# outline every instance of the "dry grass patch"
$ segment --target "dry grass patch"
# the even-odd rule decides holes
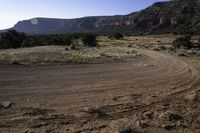
[[[126,119],[121,119],[119,120],[118,120],[111,122],[110,126],[109,124],[110,127],[113,132],[114,133],[139,133],[134,127],[134,125],[130,120]]]
[[[83,111],[84,112],[88,114],[92,115],[96,117],[103,117],[107,116],[106,112],[104,111],[103,106],[96,105],[92,105],[90,106],[85,108]]]
[[[197,101],[199,98],[199,96],[197,92],[195,91],[193,91],[189,93],[184,97],[188,100],[193,101]]]

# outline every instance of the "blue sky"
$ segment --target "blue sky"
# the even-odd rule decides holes
[[[0,0],[0,29],[3,29],[12,27],[17,21],[37,17],[59,18],[76,18],[86,16],[91,16],[112,15],[122,15],[126,14],[143,9],[148,6],[155,2],[162,1],[164,0]]]

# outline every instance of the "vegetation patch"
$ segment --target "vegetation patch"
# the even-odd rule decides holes
[[[110,127],[114,133],[138,133],[140,132],[136,131],[136,129],[135,129],[133,124],[130,120],[126,119],[121,119],[119,120],[113,121],[110,125]]]
[[[75,52],[71,52],[71,55],[72,59],[82,59],[95,58],[100,58],[101,57],[99,53],[98,52],[94,52],[90,51],[91,52],[81,51],[73,51]]]
[[[193,47],[193,45],[191,41],[191,36],[182,36],[184,37],[179,37],[173,41],[172,46],[175,48],[179,48],[183,47],[189,49]]]
[[[195,91],[193,91],[191,92],[185,96],[186,99],[192,101],[197,101],[199,97],[198,93]]]
[[[97,36],[95,34],[89,33],[82,33],[64,34],[57,34],[39,35],[27,35],[24,33],[18,32],[15,30],[10,30],[4,33],[1,33],[0,42],[0,49],[19,48],[27,47],[44,46],[54,45],[69,46],[71,45],[71,49],[74,50],[76,50],[76,44],[77,40],[81,40],[83,45],[89,47],[94,47],[98,46],[96,39]]]
[[[84,34],[82,38],[82,41],[85,46],[94,47],[98,46],[96,39],[96,35],[92,34]]]
[[[108,57],[110,61],[114,59],[132,58],[134,58],[140,56],[140,54],[132,48],[122,47],[117,46],[113,47],[114,46],[96,48],[96,47],[91,48],[85,47],[86,48],[81,48],[78,50],[69,50],[69,46],[68,45],[68,50],[65,50],[66,46],[39,46],[41,47],[25,48],[18,49],[2,50],[0,52],[0,60],[6,62],[13,64],[22,64],[26,65],[30,64],[53,63],[77,62],[96,62],[107,61]]]
[[[7,32],[1,34],[0,45],[0,49],[16,48],[22,47],[21,46],[21,45],[26,38],[26,37],[25,33],[18,32],[14,30],[11,30]]]
[[[116,40],[123,39],[124,38],[122,34],[118,32],[116,32],[109,36],[110,39],[118,39]]]

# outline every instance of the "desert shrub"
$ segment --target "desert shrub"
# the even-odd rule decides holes
[[[68,45],[68,47],[71,43],[72,39],[70,35],[60,34],[55,34],[53,35],[49,35],[49,43],[52,45],[65,45],[63,46]]]
[[[68,47],[65,48],[66,52],[67,51],[71,49]]]
[[[64,44],[68,46],[70,46],[71,42],[72,44],[72,39],[69,35],[68,37],[65,37],[65,43]]]
[[[112,130],[116,133],[138,133],[135,129],[132,122],[130,120],[126,119],[119,119],[121,120],[114,121],[109,124],[111,125],[109,125]]]
[[[200,36],[198,39],[197,47],[200,48]]]
[[[199,97],[198,93],[194,91],[191,92],[185,96],[186,99],[192,101],[197,101]]]
[[[79,42],[81,41],[78,39],[72,38],[70,46],[70,50],[79,50],[81,46],[80,46]]]
[[[179,37],[173,41],[172,45],[175,49],[176,48],[184,47],[189,49],[193,46],[191,42],[191,36],[182,36],[184,37]]]
[[[189,26],[187,25],[189,24],[184,24],[180,26],[178,26],[178,27],[174,29],[173,33],[177,35],[177,34],[182,35],[189,35],[187,34],[191,35],[195,34],[195,30],[193,29]]]
[[[71,38],[75,39],[79,39],[83,37],[85,33],[73,33],[72,35],[71,33]]]
[[[93,106],[85,108],[85,111],[83,111],[89,114],[93,115],[97,117],[102,117],[106,115],[107,114],[103,111],[103,107],[97,106]]]
[[[117,32],[115,33],[114,33],[108,37],[112,39],[117,39],[118,40],[119,39],[123,39],[123,35],[121,33]]]
[[[77,39],[80,43],[80,39],[81,41],[85,46],[89,46],[92,47],[97,46],[96,35],[87,33],[83,33],[65,34],[57,34],[39,35],[32,35],[26,36],[25,33],[18,32],[14,30],[11,30],[7,32],[1,34],[0,39],[0,49],[16,48],[23,47],[28,47],[41,46],[56,45],[69,46],[73,49],[77,49]]]
[[[132,48],[134,46],[132,44],[128,44],[127,47]]]
[[[65,45],[69,46],[71,43],[71,37],[70,35],[60,34],[54,34],[50,35],[41,35],[29,36],[29,39],[34,40],[35,44],[33,45],[38,46],[43,46],[52,45],[56,45],[67,46]]]
[[[85,46],[94,47],[98,45],[96,39],[96,35],[92,34],[87,34],[87,33],[83,35],[82,40],[82,41]]]
[[[17,48],[21,47],[22,42],[26,39],[26,37],[25,33],[18,32],[15,30],[10,30],[6,32],[1,34],[0,45],[0,49],[15,48]]]
[[[162,45],[158,46],[158,48],[162,50],[166,50],[166,47]]]
[[[40,46],[53,45],[70,45],[71,43],[71,38],[67,35],[60,34],[50,35],[42,35],[26,36],[25,33],[18,32],[14,30],[10,30],[10,31],[3,33],[2,33],[0,41],[0,48],[3,49],[11,48],[28,47]]]
[[[21,47],[33,47],[37,44],[36,40],[29,38],[25,38],[27,39],[23,40],[22,44],[21,42]]]
[[[171,46],[167,48],[169,49],[167,50],[174,51],[175,50],[173,46]]]

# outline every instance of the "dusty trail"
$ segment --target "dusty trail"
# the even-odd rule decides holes
[[[149,56],[142,59],[136,59],[125,63],[109,64],[87,64],[69,65],[47,66],[38,66],[30,67],[26,66],[4,65],[0,65],[0,101],[10,101],[14,103],[15,111],[0,111],[0,123],[6,123],[14,128],[21,129],[26,128],[28,124],[22,120],[17,122],[8,119],[20,116],[23,108],[43,108],[52,110],[58,114],[68,114],[73,113],[76,117],[71,118],[72,123],[77,123],[74,121],[88,119],[94,119],[90,116],[83,116],[81,112],[84,108],[92,106],[103,106],[107,113],[114,118],[119,118],[127,116],[134,113],[135,110],[145,107],[168,98],[176,98],[195,88],[199,85],[199,74],[197,70],[187,63],[175,57],[161,53],[142,50],[142,52]],[[60,115],[62,116],[53,119],[53,121],[62,121],[66,119],[65,115]],[[41,119],[36,119],[35,122],[41,122]],[[6,131],[6,128],[0,128],[0,130]]]

